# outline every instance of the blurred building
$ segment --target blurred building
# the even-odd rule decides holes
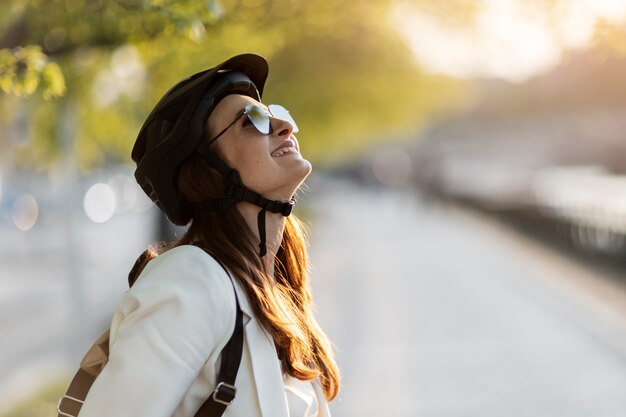
[[[556,223],[566,223],[567,240],[580,240],[581,228],[585,230],[581,245],[611,253],[624,251],[624,238],[626,232],[626,117],[626,60],[596,50],[572,53],[556,68],[525,83],[515,84],[494,80],[477,81],[475,93],[475,104],[465,113],[443,120],[422,134],[418,143],[411,151],[413,163],[413,180],[419,187],[432,193],[464,201],[485,209],[520,213]]]

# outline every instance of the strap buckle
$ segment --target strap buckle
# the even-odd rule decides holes
[[[71,414],[66,413],[60,410],[63,402],[63,400],[67,399],[73,401],[79,405],[78,409],[80,410],[80,408],[83,405],[84,401],[67,395],[63,395],[59,400],[57,406],[57,411],[59,415],[67,417],[78,417]]]
[[[236,386],[224,382],[220,382],[217,386],[212,395],[213,400],[219,403],[223,404],[227,406],[230,405],[236,396],[237,389]],[[219,394],[221,398],[218,398],[218,394]]]
[[[288,202],[284,203],[283,209],[281,214],[286,217],[290,215],[296,203],[296,200],[292,198]]]

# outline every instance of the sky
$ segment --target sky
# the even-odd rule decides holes
[[[471,28],[457,28],[445,23],[445,19],[426,14],[405,0],[397,2],[391,17],[393,25],[404,37],[419,65],[428,71],[461,78],[480,77],[494,77],[516,82],[521,82],[558,64],[564,50],[583,48],[592,42],[596,22],[626,23],[626,0],[557,0],[555,8],[550,11],[537,1],[527,0],[482,0],[483,6]]]

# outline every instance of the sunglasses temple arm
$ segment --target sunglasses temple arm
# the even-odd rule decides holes
[[[220,137],[231,127],[245,114],[243,113],[242,113],[231,123],[226,127],[212,139],[208,141],[207,146],[211,144],[217,140]]]

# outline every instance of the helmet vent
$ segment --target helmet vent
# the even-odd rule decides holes
[[[172,128],[173,124],[171,121],[167,120],[163,120],[160,131],[160,137],[161,139],[168,135]]]

